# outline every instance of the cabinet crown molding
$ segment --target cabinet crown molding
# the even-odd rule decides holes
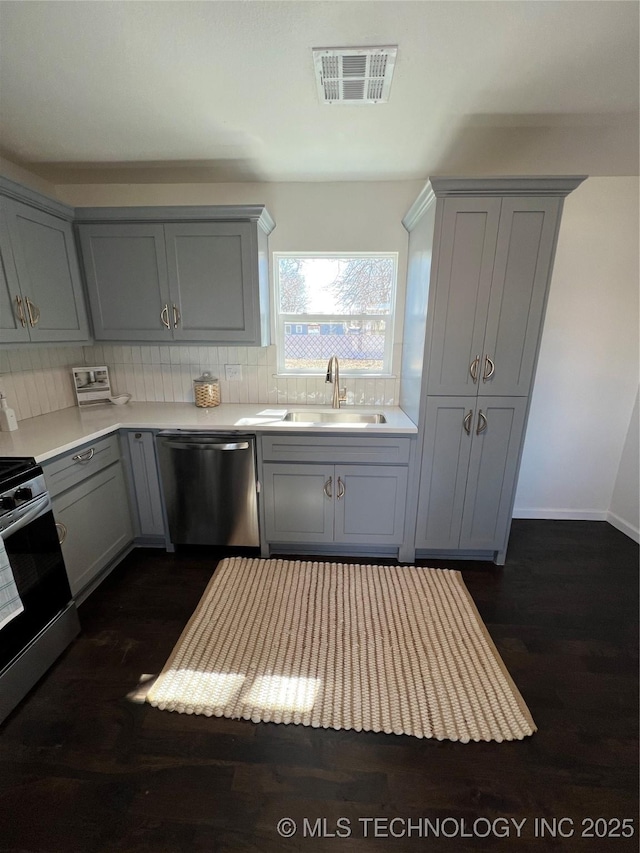
[[[68,206],[52,198],[0,175],[0,195],[13,199],[37,208],[69,221],[72,221],[74,217],[74,208]]]
[[[521,196],[554,197],[564,198],[580,185],[589,176],[583,175],[569,176],[536,176],[478,177],[431,177],[405,216],[402,221],[407,231],[411,231],[431,204],[438,198],[473,196],[500,197]]]
[[[265,206],[261,204],[251,205],[173,206],[90,207],[82,208],[75,208],[75,221],[79,223],[140,222],[158,222],[213,221],[254,221],[268,236],[275,227],[275,222]]]

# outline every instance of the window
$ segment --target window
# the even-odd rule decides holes
[[[391,370],[397,265],[397,253],[371,254],[330,254],[274,253],[274,266],[276,337],[278,356],[278,373],[324,373],[329,359],[334,354],[339,357],[341,373],[355,375],[389,374]]]

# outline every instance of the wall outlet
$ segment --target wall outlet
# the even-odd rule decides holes
[[[225,364],[225,377],[227,381],[242,381],[242,365],[238,364]]]

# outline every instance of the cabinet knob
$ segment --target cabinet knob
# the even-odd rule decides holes
[[[142,433],[138,432],[137,431],[134,435],[134,438],[137,439],[141,439],[142,437]]]

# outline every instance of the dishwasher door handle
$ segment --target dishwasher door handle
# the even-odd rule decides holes
[[[207,451],[211,450],[224,451],[248,450],[250,446],[248,441],[236,442],[212,443],[210,440],[205,443],[196,443],[185,440],[179,440],[163,438],[162,440],[165,446],[175,449],[194,449]]]

